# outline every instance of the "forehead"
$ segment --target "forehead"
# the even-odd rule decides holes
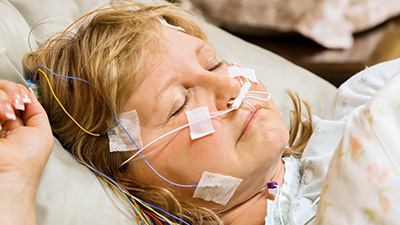
[[[201,47],[206,43],[205,41],[193,36],[187,34],[183,32],[167,27],[163,26],[162,31],[162,37],[160,41],[160,45],[162,49],[162,54],[167,55],[170,57],[176,54],[178,55],[185,54],[189,54],[195,56],[198,52]]]

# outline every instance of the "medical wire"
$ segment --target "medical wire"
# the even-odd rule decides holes
[[[188,123],[184,125],[166,133],[157,138],[150,142],[133,155],[122,163],[120,166],[122,166],[124,165],[133,159],[139,154],[142,154],[142,150],[143,151],[152,144],[161,139],[173,133],[190,126],[196,123],[203,121],[203,120],[199,120],[191,123]],[[213,112],[209,118],[205,118],[204,120],[208,119],[210,118],[210,119],[224,114],[234,110],[235,109],[231,108],[226,110],[221,111]]]
[[[68,152],[70,154],[77,160],[88,168],[94,172],[98,174],[105,180],[110,184],[112,184],[111,183],[117,187],[114,188],[118,187],[117,190],[119,190],[122,194],[123,192],[123,190],[121,186],[116,183],[116,182],[106,175],[97,170],[80,160],[75,156],[72,153]],[[129,200],[126,194],[124,194],[125,198],[127,198],[129,203],[136,213],[138,215],[139,214],[136,209]]]
[[[45,77],[49,86],[51,92],[55,99],[58,103],[62,109],[71,120],[81,129],[85,132],[93,136],[100,136],[100,134],[96,134],[89,131],[82,127],[68,112],[62,104],[55,94],[53,89],[51,85],[50,84],[49,78],[47,76],[42,70],[38,68],[36,73],[39,72],[41,72]]]
[[[141,150],[137,145],[123,126],[116,117],[110,107],[108,103],[106,102],[111,112],[118,123],[123,129],[133,143],[139,151],[121,165],[121,166],[133,158],[140,153],[148,166],[161,178],[167,182],[172,184],[176,186],[185,187],[197,187],[197,185],[184,185],[178,184],[167,179],[160,174],[146,159],[142,152],[146,147],[160,139],[172,133],[191,125],[192,124],[187,124],[181,127],[169,132],[154,140],[143,148]],[[53,90],[50,82],[45,72],[42,71],[39,67],[45,68],[49,71],[54,75],[62,78],[66,78],[79,80],[84,82],[94,87],[91,83],[83,79],[69,76],[64,76],[57,74],[45,66],[44,65],[40,65],[35,68],[33,80],[36,81],[37,71],[41,72],[45,77],[53,95],[66,114],[73,120],[76,124],[80,128],[87,133],[95,136],[99,136],[99,134],[95,134],[88,131],[81,126],[66,110],[58,99]],[[232,107],[226,110],[215,112],[209,118],[213,118],[230,112],[236,109]],[[269,95],[268,99],[262,99],[254,96],[255,99],[263,101],[268,101],[270,97],[270,93],[260,92],[253,92],[251,93],[265,94]],[[242,96],[237,96],[241,98],[239,106],[245,98],[245,94],[247,94],[248,90],[245,90],[245,93],[242,93],[242,89],[241,92]],[[249,80],[245,76],[246,83],[250,84]],[[199,120],[194,123],[200,122]],[[247,97],[252,97],[251,95]]]
[[[276,201],[278,201],[278,204],[279,216],[281,224],[284,225],[283,215],[282,214],[280,197],[283,195],[284,196],[288,199],[289,203],[289,207],[292,203],[291,196],[284,191],[283,190],[279,185],[275,185],[275,189],[276,187],[278,190],[278,192],[272,204],[273,204],[272,207],[271,215],[272,223],[274,220],[274,213]],[[290,224],[296,225],[297,223],[292,210],[290,206],[289,208]],[[317,202],[315,200],[311,207]]]
[[[134,196],[133,196],[125,189],[117,184],[117,183],[107,176],[96,170],[90,166],[83,162],[78,159],[74,156],[74,158],[75,158],[90,169],[95,172],[102,176],[103,180],[104,180],[118,191],[125,196],[129,196],[132,200],[135,200],[139,202],[144,206],[159,216],[164,220],[170,224],[173,224],[173,222],[172,222],[165,217],[158,213],[152,209],[148,207],[149,203],[143,202],[145,201],[140,200]],[[183,221],[179,218],[175,217],[173,218],[180,220],[185,223],[185,221]],[[170,214],[161,209],[160,210],[169,215],[171,215]]]
[[[40,67],[47,68],[45,69],[49,71],[54,75],[63,78],[74,79],[82,81],[94,87],[91,83],[83,79],[74,77],[60,75],[54,72],[45,66],[43,65],[38,65],[33,72],[34,76],[33,78],[31,73],[30,79],[33,79],[34,82],[36,81],[37,70],[42,73],[45,77],[54,97],[59,101],[57,101],[61,106],[61,103],[56,96],[51,86],[51,84],[45,72],[40,69]],[[74,157],[84,165],[93,171],[102,176],[104,176],[109,180],[111,181],[120,188],[120,186],[114,181],[110,178],[91,167],[74,156]],[[131,140],[136,146],[139,150],[140,149],[137,145],[123,126],[116,117],[111,109],[111,108],[107,102],[106,102],[111,112],[118,123],[123,129]],[[185,221],[184,221],[179,218],[175,217],[167,212],[159,208],[158,209],[163,211],[165,213],[181,221],[181,222],[186,223]],[[149,164],[146,159],[147,164],[151,167],[156,174],[161,175]],[[130,204],[135,211],[136,213],[135,207],[132,205],[130,201],[129,202]],[[78,127],[83,128],[83,127],[79,125]],[[76,123],[77,125],[80,123]]]
[[[122,8],[130,6],[136,6],[139,4],[137,3],[133,3],[131,4],[127,4],[119,6],[114,6],[106,8],[101,8],[108,4],[104,4],[106,5],[104,5],[95,10],[91,11],[92,12],[87,13],[76,20],[67,27],[60,36],[60,38],[64,36],[67,31],[74,25],[81,20],[90,15],[94,13],[103,11],[108,10]],[[108,3],[109,5],[109,3],[113,2],[112,1]]]
[[[282,194],[282,189],[279,185],[278,188],[279,192],[279,196],[277,196],[278,205],[280,220],[282,225],[284,225],[282,213],[281,206],[281,202],[279,198]]]
[[[87,81],[83,79],[74,77],[60,75],[54,72],[45,66],[44,65],[40,65],[35,68],[34,72],[34,76],[33,78],[35,82],[36,78],[36,70],[38,70],[45,76],[49,86],[52,91],[53,96],[55,97],[57,101],[63,109],[65,109],[61,104],[54,92],[51,86],[51,84],[46,74],[41,70],[37,67],[44,67],[54,75],[63,78],[71,79],[75,79],[81,81],[82,81],[90,85],[94,88],[94,85]],[[197,185],[186,185],[178,184],[169,180],[161,175],[158,171],[156,171],[154,167],[146,160],[144,155],[142,154],[141,154],[147,165],[161,178],[167,182],[172,184],[176,186],[185,187],[197,187]],[[106,102],[106,103],[110,111],[117,122],[123,129],[124,131],[135,146],[139,151],[141,150],[139,147],[130,135],[129,133],[116,117],[107,101]],[[80,128],[89,134],[94,134],[90,132],[89,132],[77,123],[75,119],[65,110],[64,111],[78,126]],[[93,135],[96,136],[100,136],[98,135]]]
[[[278,201],[278,204],[280,216],[280,223],[284,225],[281,208],[280,206],[280,202],[279,198],[283,195],[284,196],[288,199],[289,203],[290,206],[292,202],[290,195],[283,191],[281,187],[278,185],[275,186],[278,188],[278,193],[273,203],[272,210],[272,219],[274,218],[273,213],[274,215],[275,202]],[[296,225],[297,224],[296,219],[291,208],[289,208],[290,224]],[[319,202],[320,198],[319,196],[316,200],[314,200],[310,207],[305,215],[308,215],[313,207],[313,206]],[[305,225],[307,224],[315,218],[315,215],[308,220],[303,224]]]
[[[247,98],[251,98],[262,101],[266,102],[270,100],[271,96],[271,94],[267,92],[255,91],[245,91],[245,93],[242,93],[242,89],[241,92],[238,97],[238,99],[242,95],[242,103],[249,105],[249,103],[254,110],[254,106],[251,103],[244,101]],[[120,166],[124,165],[133,159],[139,154],[140,154],[144,155],[141,153],[152,144],[161,139],[171,134],[187,127],[196,123],[203,121],[203,120],[199,120],[201,121],[197,121],[190,123],[184,125],[175,129],[164,134],[150,142],[141,149],[138,148],[138,151],[122,163]],[[236,109],[232,107],[228,109],[211,113],[209,118],[205,118],[204,120],[209,119],[228,113]],[[252,94],[264,94],[269,96],[265,99],[253,96],[248,96],[247,93]],[[237,99],[227,102],[230,104],[234,104],[236,100]],[[245,76],[244,78],[246,79],[246,83],[250,84],[250,82]]]
[[[132,198],[128,198],[132,201],[135,205],[137,209],[135,211],[138,216],[138,220],[139,222],[138,223],[140,224],[140,220],[143,220],[146,225],[148,225],[147,221],[146,220],[142,214],[141,215],[140,210],[138,206],[134,200],[133,198]],[[116,187],[113,183],[109,182],[108,180],[103,177],[102,178],[103,180],[107,182],[107,183],[113,187],[120,193],[125,196],[128,194],[129,197],[132,196],[128,193],[130,192],[126,193],[126,190],[122,188],[121,189]],[[124,191],[124,192],[120,190],[123,189]],[[141,219],[139,220],[139,217]]]
[[[150,216],[155,220],[159,223],[158,224],[162,225],[162,223],[154,216],[150,213],[145,210],[141,207],[139,205],[139,207],[141,210],[142,211],[146,213],[146,214]]]

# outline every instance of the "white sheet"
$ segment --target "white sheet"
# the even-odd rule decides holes
[[[316,220],[316,224],[398,224],[400,217],[400,194],[399,190],[400,184],[400,76],[398,75],[390,80],[368,103],[356,109],[351,115],[346,125],[343,137],[334,155],[324,183]]]

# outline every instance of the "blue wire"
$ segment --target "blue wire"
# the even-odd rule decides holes
[[[70,155],[74,157],[76,160],[80,162],[88,168],[94,172],[104,177],[111,182],[116,186],[117,186],[119,190],[123,193],[125,197],[128,201],[131,206],[138,215],[139,213],[135,207],[134,207],[129,199],[128,195],[127,195],[122,187],[112,179],[106,175],[95,169],[82,161],[72,154],[71,152],[67,151]],[[140,216],[139,215],[139,219],[144,223],[144,222]]]
[[[95,169],[87,164],[83,162],[71,153],[68,151],[67,151],[69,154],[73,156],[76,160],[80,162],[88,168],[96,173],[97,173],[102,176],[109,180],[111,182],[118,187],[121,192],[124,193],[125,196],[128,201],[134,210],[138,213],[136,209],[131,203],[129,199],[127,194],[126,194],[124,189],[117,183],[112,179],[106,175]],[[174,218],[188,225],[190,225],[190,224],[183,220],[173,215],[162,209],[144,201],[140,199],[136,198],[136,200],[145,205],[149,206],[149,207],[157,209]],[[166,222],[169,224],[170,224],[167,220]],[[140,217],[138,218],[142,220]]]
[[[165,178],[154,169],[146,159],[142,152],[139,154],[141,154],[144,160],[147,164],[159,177],[168,182],[176,186],[183,187],[197,187],[197,185],[184,185],[178,184],[168,180]]]
[[[185,224],[190,225],[190,224],[183,220],[171,214],[160,208],[145,202],[141,200],[137,199],[138,201],[143,203],[151,207],[159,210],[172,217],[184,223]]]
[[[197,187],[197,185],[184,185],[175,183],[162,176],[155,168],[151,166],[151,165],[146,159],[142,152],[141,151],[141,155],[148,166],[161,178],[167,182],[176,186],[183,187]],[[87,81],[83,79],[74,77],[60,75],[54,72],[45,66],[43,65],[38,65],[34,70],[33,74],[35,74],[35,71],[40,67],[42,67],[49,71],[54,75],[58,77],[77,80],[82,81],[94,87],[94,85]],[[107,106],[108,106],[110,111],[117,122],[120,125],[138,150],[140,150],[139,146],[136,143],[130,135],[129,133],[120,122],[115,115],[110,106],[108,103],[109,102],[106,102]],[[30,79],[32,78],[32,74],[31,73]]]
[[[83,79],[74,77],[60,75],[54,72],[45,66],[43,65],[38,65],[34,70],[32,74],[30,74],[30,81],[34,83],[38,83],[33,81],[33,77],[32,77],[36,70],[40,67],[42,67],[49,71],[54,75],[58,77],[77,80],[82,81],[94,87],[94,85],[87,81]],[[149,167],[161,178],[167,182],[172,184],[176,186],[185,187],[197,187],[197,185],[184,185],[178,184],[168,180],[155,170],[151,165],[146,159],[142,152],[141,153],[141,154],[144,160]],[[109,177],[93,168],[80,160],[69,152],[67,151],[69,153],[77,160],[81,162],[87,167],[91,170],[97,173],[106,178],[120,189],[121,192],[124,193],[123,189],[113,180]],[[107,101],[106,103],[110,111],[117,122],[123,129],[137,149],[140,150],[139,146],[136,143],[125,128],[120,122],[115,115],[111,108],[111,107]],[[181,221],[182,222],[189,225],[187,222],[169,213],[162,209],[140,200],[138,200],[150,206],[158,209],[169,215],[174,218]],[[128,194],[124,194],[129,203],[136,212],[138,213],[136,209],[131,203],[127,195]]]

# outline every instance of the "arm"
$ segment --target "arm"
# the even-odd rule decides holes
[[[0,119],[1,123],[0,138],[0,221],[5,224],[36,224],[35,209],[35,203],[36,191],[40,176],[50,155],[53,144],[53,138],[48,120],[45,112],[33,93],[29,91],[23,86],[7,81],[0,81]]]

